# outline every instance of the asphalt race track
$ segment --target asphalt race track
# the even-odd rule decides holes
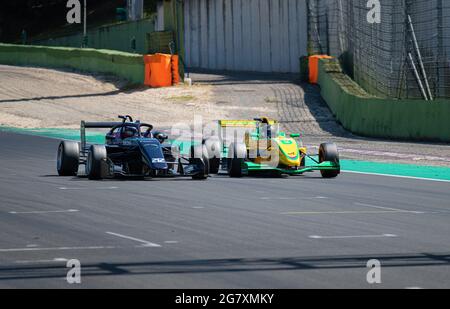
[[[298,177],[230,179],[220,175],[205,181],[193,181],[189,179],[173,179],[140,181],[122,180],[92,182],[82,178],[56,176],[55,160],[58,140],[0,132],[0,288],[26,287],[77,288],[298,288],[450,288],[450,183],[347,173],[334,180],[324,180],[316,173]],[[82,285],[69,285],[66,281],[66,260],[79,259],[82,267]],[[371,259],[380,259],[382,284],[371,285],[366,282],[366,262]]]

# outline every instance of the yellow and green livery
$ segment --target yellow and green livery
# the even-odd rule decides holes
[[[300,134],[287,134],[279,130],[279,122],[265,117],[249,120],[222,120],[218,121],[219,135],[208,138],[204,142],[209,160],[210,174],[218,173],[221,169],[226,172],[232,177],[240,177],[251,174],[260,173],[270,173],[296,175],[312,171],[320,171],[324,178],[336,178],[340,172],[339,154],[336,145],[332,143],[325,143],[320,145],[318,154],[314,155],[308,154],[307,149],[303,145]]]

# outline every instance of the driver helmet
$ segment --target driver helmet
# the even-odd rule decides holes
[[[270,124],[262,124],[260,128],[260,133],[262,138],[271,138],[275,136],[276,136],[276,130],[275,126],[274,126]]]
[[[156,130],[153,134],[154,138],[158,139],[162,144],[166,139],[167,141],[168,137],[165,133],[157,131]]]
[[[127,126],[129,127],[124,127],[122,133],[122,139],[134,137],[138,135],[138,131],[135,127]]]
[[[277,137],[279,134],[279,126],[276,124],[272,125],[268,125],[268,129],[271,135],[271,137]]]

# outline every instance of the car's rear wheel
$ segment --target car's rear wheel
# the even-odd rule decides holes
[[[208,161],[209,165],[209,173],[212,174],[218,174],[220,168],[221,146],[220,140],[217,138],[212,137],[205,140],[204,144],[206,148]]]
[[[229,176],[233,178],[239,178],[243,176],[243,167],[247,154],[247,149],[245,145],[246,144],[238,144],[232,143],[229,147],[229,152],[227,162],[227,167]]]
[[[57,171],[60,176],[76,176],[78,171],[79,163],[79,144],[76,142],[66,141],[62,141],[58,147],[57,160]]]
[[[86,164],[86,173],[87,177],[91,180],[99,180],[103,178],[103,174],[102,169],[103,169],[103,165],[107,159],[107,152],[105,146],[97,145],[91,145]]]
[[[320,145],[319,152],[319,161],[320,163],[325,162],[332,162],[339,165],[340,161],[338,152],[337,145],[333,143],[325,143]],[[337,177],[340,173],[340,169],[335,169],[337,170],[321,170],[321,174],[323,178],[333,178]]]
[[[209,170],[209,161],[206,155],[206,149],[207,148],[202,145],[200,146],[192,146],[191,149],[191,163],[195,165],[199,168],[200,172],[195,175],[192,176],[192,179],[197,180],[205,180],[208,178]]]

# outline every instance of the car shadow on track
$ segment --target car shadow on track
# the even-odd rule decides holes
[[[219,174],[211,176],[211,178],[224,179],[231,179],[229,180],[238,179],[279,179],[283,180],[302,179],[308,179],[327,180],[322,177],[321,177],[320,173],[304,173],[306,174],[296,175],[290,175],[284,174],[280,175],[268,174],[257,174],[249,175],[239,178],[232,178],[226,174]]]
[[[64,179],[73,182],[118,182],[116,181],[123,182],[144,182],[167,181],[184,181],[203,182],[208,180],[195,180],[188,176],[184,177],[168,177],[154,178],[130,177],[124,177],[126,176],[111,178],[107,178],[100,180],[89,180],[87,176],[81,175],[83,176],[71,176],[65,177],[56,174],[52,175],[44,175],[38,176],[44,178],[51,178]]]
[[[335,179],[324,179],[320,174],[314,173],[307,174],[290,176],[292,175],[252,175],[246,176],[239,178],[231,178],[226,174],[222,174],[210,175],[208,179],[204,180],[194,180],[189,177],[182,177],[150,178],[128,177],[121,177],[98,180],[88,180],[87,176],[79,176],[75,177],[71,176],[67,177],[63,177],[56,174],[41,175],[38,177],[45,178],[53,178],[64,179],[73,182],[85,182],[89,181],[102,182],[114,181],[127,182],[139,182],[172,181],[185,181],[204,182],[209,180],[220,179],[220,180],[227,179],[231,181],[241,179],[262,179],[285,180],[299,179],[306,180],[313,180],[332,181]]]
[[[113,96],[124,93],[130,93],[138,91],[144,91],[148,89],[140,87],[136,87],[132,88],[120,89],[116,90],[107,92],[93,93],[73,95],[54,96],[50,96],[34,97],[28,98],[8,99],[0,100],[0,104],[3,103],[11,103],[28,102],[32,101],[51,100],[82,98],[87,98],[104,97]]]

